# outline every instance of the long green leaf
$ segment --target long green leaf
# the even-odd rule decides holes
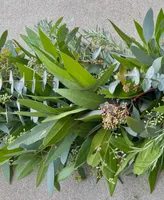
[[[94,85],[96,82],[96,81],[92,75],[85,69],[76,61],[69,56],[61,52],[61,56],[63,60],[65,67],[67,70],[72,76],[81,86],[86,87]]]
[[[105,84],[110,78],[111,77],[116,65],[112,65],[114,66],[110,66],[107,70],[108,71],[105,71],[103,75],[98,79],[93,89],[93,91],[96,91],[101,85],[105,85]]]
[[[44,178],[47,171],[48,167],[47,165],[44,165],[44,159],[40,164],[37,174],[36,183],[36,187],[38,187],[40,185]]]
[[[55,120],[57,120],[65,117],[69,115],[74,114],[85,111],[86,110],[88,109],[82,108],[77,108],[79,109],[75,109],[70,111],[63,112],[59,114],[54,116],[50,116],[45,119],[44,122]]]
[[[2,49],[6,42],[8,34],[8,33],[7,29],[6,32],[5,30],[1,36],[0,41],[0,51]]]
[[[164,16],[163,9],[161,8],[159,13],[158,14],[156,22],[155,31],[155,35],[158,31],[158,27],[159,29],[160,24],[164,18]]]
[[[35,57],[35,56],[22,47],[16,40],[13,40],[18,47],[29,57]]]
[[[73,89],[55,89],[54,91],[56,92],[67,99],[79,106],[81,106],[85,108],[92,109],[90,110],[98,108],[100,104],[104,102],[105,101],[103,97],[92,92],[86,91],[81,91]]]
[[[20,104],[33,109],[41,113],[52,114],[58,114],[58,111],[54,108],[51,107],[39,102],[31,100],[25,99],[19,99],[18,101]]]
[[[146,43],[143,33],[143,29],[140,24],[136,21],[134,19],[134,23],[137,31],[140,38],[144,44]]]
[[[17,166],[16,168],[16,172],[15,174],[17,179],[21,179],[27,176],[32,173],[37,166],[39,161],[39,159],[35,156],[33,156],[29,161]]]
[[[105,153],[104,150],[105,149],[106,151],[106,147],[108,144],[107,140],[108,141],[111,134],[112,133],[108,130],[104,130],[103,128],[101,128],[94,137],[92,141],[91,147],[87,157],[87,163],[93,167],[96,167],[100,162],[101,161],[100,156],[101,155]]]
[[[57,146],[57,148],[54,146],[52,146],[51,150],[49,152],[46,160],[45,163],[46,164],[48,165],[62,155],[62,153],[68,149],[68,147],[69,149],[71,145],[74,140],[77,136],[76,134],[73,134],[66,136],[64,140]]]
[[[37,47],[41,47],[41,42],[39,37],[36,32],[35,32],[29,28],[27,27],[26,26],[26,30],[28,37],[28,38],[31,44],[37,46]]]
[[[156,162],[161,155],[160,153],[161,149],[160,148],[162,147],[158,146],[155,148],[154,149],[153,145],[151,145],[144,150],[139,153],[135,161],[133,169],[133,173],[137,175],[141,175],[142,174],[152,167],[153,163]]]
[[[79,88],[79,87],[75,82],[73,78],[71,77],[67,71],[62,69],[54,63],[47,57],[45,55],[42,51],[35,47],[33,47],[39,58],[45,65],[48,70],[62,82],[60,83],[63,83],[66,87],[71,88]]]
[[[106,178],[108,184],[109,192],[110,190],[110,195],[112,196],[115,190],[116,185],[118,177],[119,176],[115,176],[115,174],[117,170],[117,166],[118,162],[117,159],[113,159],[114,155],[113,151],[109,148],[108,148],[106,152],[106,153],[104,160],[105,164],[106,162],[106,167],[104,164],[102,172],[104,177]]]
[[[151,171],[149,175],[149,179],[150,193],[152,193],[155,187],[157,180],[158,174],[160,167],[160,159],[157,163],[156,167]]]
[[[143,46],[142,48],[142,45],[136,41],[136,40],[132,38],[127,35],[116,26],[113,22],[109,20],[113,27],[121,38],[126,42],[126,44],[130,47],[132,43],[136,44],[137,46],[143,50],[145,50]]]
[[[129,152],[130,151],[130,147],[129,146],[126,142],[124,138],[120,137],[116,138],[115,137],[111,137],[110,142],[113,146],[125,152]]]
[[[124,161],[122,162],[115,175],[117,175],[124,170],[124,169],[128,164],[130,161],[131,160],[135,157],[136,154],[134,153],[130,153],[132,154],[128,154],[128,155]]]
[[[90,149],[91,143],[93,138],[92,137],[88,137],[84,142],[81,147],[76,159],[75,164],[75,166],[73,167],[77,168],[84,164],[86,162],[88,154]]]
[[[78,118],[76,118],[76,120],[80,120],[85,122],[86,121],[97,121],[98,120],[99,121],[102,117],[102,111],[100,110],[93,110],[95,111],[91,111],[83,115]]]
[[[57,121],[55,123],[50,130],[46,136],[43,141],[43,143],[45,146],[48,145],[55,144],[65,137],[68,133],[68,131],[72,122],[72,118],[68,116],[69,117],[67,117],[60,119]]]
[[[51,41],[40,28],[39,31],[39,35],[43,46],[45,50],[46,51],[56,58],[58,57],[58,53],[56,47],[55,46]]]

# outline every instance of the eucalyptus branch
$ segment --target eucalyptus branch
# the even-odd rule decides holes
[[[152,88],[147,91],[140,94],[131,100],[134,102],[141,97],[146,94],[151,92],[155,90],[156,89]]]

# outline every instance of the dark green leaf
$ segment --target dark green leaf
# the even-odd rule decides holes
[[[16,40],[13,40],[18,47],[29,57],[35,57],[35,56],[22,47]]]
[[[51,30],[50,34],[51,36],[58,27],[62,21],[63,19],[63,17],[62,17],[58,19],[54,25]]]
[[[99,164],[101,159],[100,158],[100,153],[103,157],[105,153],[104,151],[106,151],[106,147],[108,144],[107,140],[108,141],[111,134],[112,133],[108,130],[104,130],[103,128],[101,129],[100,129],[94,137],[92,141],[91,147],[89,153],[87,157],[87,163],[93,167],[95,167]]]
[[[8,33],[7,29],[6,32],[5,30],[1,36],[0,41],[0,50],[3,48],[6,42],[8,34]]]
[[[93,88],[93,91],[96,91],[101,85],[105,85],[105,83],[109,80],[112,75],[114,68],[115,70],[116,65],[112,65],[114,66],[110,66],[104,73],[97,81],[97,82]]]
[[[92,137],[88,137],[84,142],[81,147],[76,159],[75,164],[75,166],[73,167],[77,168],[84,164],[86,162],[87,158],[90,148],[92,140]]]
[[[45,137],[43,141],[43,143],[45,146],[55,144],[65,137],[69,132],[68,132],[70,128],[72,122],[73,122],[72,118],[68,116],[69,117],[62,118],[55,122],[51,129],[50,130]]]
[[[79,28],[77,27],[76,27],[68,34],[66,42],[67,45],[73,38],[74,40],[74,38],[78,32]]]
[[[117,166],[118,162],[117,159],[112,159],[114,158],[114,154],[112,150],[109,147],[107,151],[106,150],[105,160],[104,160],[106,164],[103,168],[102,173],[103,171],[103,174],[105,177],[107,181],[111,197],[113,195],[116,185],[118,177],[119,176],[115,176],[115,174],[117,170]]]
[[[124,170],[124,169],[128,164],[130,161],[131,160],[135,157],[135,153],[131,153],[131,155],[130,153],[122,163],[117,171],[115,175],[117,175]]]
[[[127,123],[128,125],[134,132],[139,133],[143,132],[145,129],[143,123],[140,121],[130,117],[127,117]]]
[[[130,151],[130,147],[129,146],[126,142],[124,138],[120,137],[114,138],[116,137],[111,137],[110,139],[110,143],[115,147],[125,152],[129,152]]]
[[[157,163],[155,168],[151,171],[150,170],[149,179],[150,193],[152,193],[155,187],[157,180],[157,178],[160,166],[160,159]]]

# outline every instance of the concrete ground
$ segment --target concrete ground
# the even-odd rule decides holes
[[[132,24],[134,18],[141,22],[147,10],[152,7],[156,15],[160,8],[164,6],[164,0],[154,0],[93,0],[27,0],[0,0],[0,32],[1,32],[8,28],[10,34],[10,38],[15,38],[19,39],[19,34],[24,32],[24,25],[31,27],[40,20],[46,18],[51,20],[55,20],[64,15],[65,20],[71,27],[78,26],[91,29],[96,27],[97,24],[113,33],[113,31],[107,19],[110,19],[114,22],[126,32],[135,36],[134,27]],[[156,189],[153,194],[149,197],[149,190],[147,181],[144,177],[136,178],[133,176],[123,177],[124,184],[119,183],[113,198],[109,197],[107,187],[105,181],[100,181],[96,186],[94,177],[88,177],[88,179],[81,183],[76,182],[71,179],[68,180],[62,184],[62,189],[61,193],[55,193],[53,197],[49,197],[46,190],[46,183],[43,183],[36,191],[35,184],[35,174],[27,178],[17,182],[14,182],[13,185],[8,185],[0,173],[0,200],[48,200],[52,199],[57,200],[111,200],[109,199],[118,200],[164,200],[163,194],[164,176],[160,176]]]

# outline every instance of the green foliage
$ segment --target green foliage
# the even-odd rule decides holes
[[[46,21],[42,21],[32,30],[26,27],[27,35],[20,35],[31,50],[25,48],[16,41],[7,41],[7,30],[3,33],[0,39],[0,88],[0,165],[6,179],[10,184],[12,178],[11,167],[19,180],[37,170],[36,186],[38,187],[46,177],[48,190],[51,196],[56,188],[60,192],[60,182],[66,179],[74,173],[79,173],[80,180],[86,178],[84,165],[90,165],[97,173],[97,181],[104,177],[107,183],[111,195],[113,195],[120,173],[125,172],[129,168],[133,169],[133,173],[137,175],[148,174],[150,189],[151,193],[155,186],[158,175],[163,170],[164,136],[164,67],[163,56],[164,14],[161,8],[155,25],[152,8],[146,14],[142,27],[138,22],[134,21],[136,29],[143,44],[121,31],[112,21],[113,27],[126,44],[120,45],[109,35],[103,29],[91,30],[80,33],[77,27],[70,31],[61,17],[56,23]]]

